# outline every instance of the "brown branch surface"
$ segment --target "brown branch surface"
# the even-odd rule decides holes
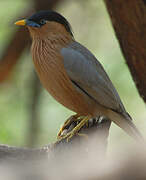
[[[144,0],[125,0],[127,1],[121,0],[104,0],[112,22],[115,32],[120,44],[121,49],[125,58],[133,78],[138,89],[139,93],[146,103],[146,4]]]

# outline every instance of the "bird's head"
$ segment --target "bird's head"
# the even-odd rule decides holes
[[[73,35],[70,24],[69,23],[63,16],[58,13],[54,11],[48,10],[50,11],[41,11],[34,14],[30,17],[26,19],[20,20],[15,23],[17,25],[23,26],[27,26],[32,36],[43,36],[50,35],[50,33],[54,34],[67,33],[72,36],[74,36]]]

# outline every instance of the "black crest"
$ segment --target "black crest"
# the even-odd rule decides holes
[[[73,36],[72,30],[70,25],[68,21],[61,15],[58,13],[54,11],[49,10],[47,11],[40,11],[34,14],[29,18],[27,19],[34,22],[40,25],[40,26],[43,25],[43,23],[42,25],[43,20],[50,21],[54,21],[59,23],[63,25],[64,25],[64,26],[69,33]]]

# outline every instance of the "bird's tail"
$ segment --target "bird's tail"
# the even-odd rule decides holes
[[[129,113],[121,114],[120,114],[111,110],[109,110],[108,115],[108,116],[110,119],[111,120],[121,128],[129,135],[135,139],[140,140],[138,141],[143,141],[144,143],[144,139],[142,135],[138,129],[137,128],[132,121],[131,117],[127,114]]]

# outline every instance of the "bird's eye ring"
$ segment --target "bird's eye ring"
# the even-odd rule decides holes
[[[46,20],[42,19],[40,21],[41,26],[42,25],[46,24]]]

